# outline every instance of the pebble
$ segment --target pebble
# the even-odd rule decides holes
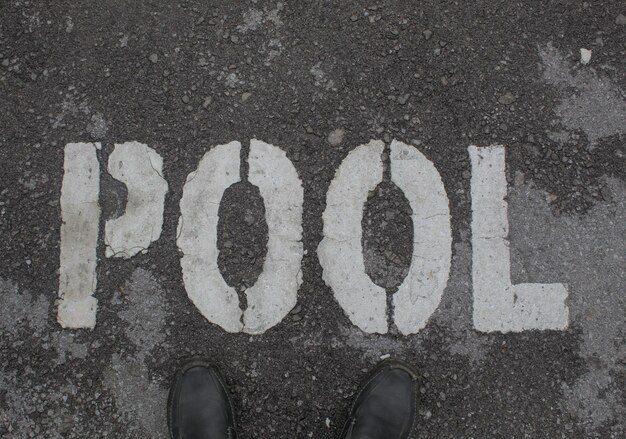
[[[615,19],[615,23],[619,25],[626,25],[626,16],[622,14],[619,14]]]
[[[209,96],[205,98],[202,105],[204,109],[206,109],[210,106],[213,101],[213,98]]]
[[[182,102],[186,104],[187,102],[188,104],[190,100],[189,96],[185,95],[183,95],[182,100]]]
[[[509,91],[506,92],[506,93],[501,96],[498,100],[499,103],[505,105],[509,105],[515,102],[516,100],[515,96]]]
[[[149,59],[153,64],[157,62],[158,60],[158,55],[156,54],[151,54],[149,57]]]
[[[352,15],[350,18],[352,22],[354,22],[358,20],[358,17],[356,15]]]
[[[341,128],[337,128],[329,133],[327,139],[328,143],[333,146],[337,146],[341,144],[343,140],[345,135],[345,131]]]
[[[425,39],[425,40],[429,40],[432,37],[433,33],[431,30],[427,29],[428,30],[423,31],[423,33],[422,33]]]
[[[296,305],[291,311],[290,313],[293,315],[300,314],[302,310],[302,309],[301,305]]]
[[[249,92],[244,92],[241,97],[241,101],[244,102],[248,100],[251,96],[253,94]]]
[[[580,60],[581,64],[585,65],[589,63],[591,59],[592,51],[581,47],[580,52]]]

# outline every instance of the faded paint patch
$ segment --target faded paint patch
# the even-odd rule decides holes
[[[126,306],[119,314],[126,325],[124,332],[132,344],[132,352],[127,351],[115,353],[112,358],[110,367],[104,373],[103,385],[113,394],[118,410],[130,424],[129,430],[156,439],[167,438],[166,418],[164,414],[164,406],[167,396],[167,390],[160,380],[152,375],[146,364],[148,357],[153,349],[159,346],[166,347],[164,328],[166,317],[165,304],[166,296],[164,290],[149,271],[139,268],[133,272],[130,280],[124,286]]]
[[[525,277],[524,281],[550,280],[556,278],[568,283],[570,290],[569,305],[571,316],[571,326],[582,331],[579,354],[586,361],[587,371],[572,384],[563,384],[563,406],[585,427],[589,438],[599,438],[597,431],[603,427],[618,435],[626,429],[626,408],[623,403],[625,395],[618,382],[626,357],[624,338],[626,331],[626,297],[624,293],[624,270],[626,266],[626,187],[623,181],[606,179],[608,201],[596,204],[585,216],[554,216],[545,200],[546,195],[529,185],[513,188],[509,191],[511,226],[512,272]]]
[[[543,80],[559,89],[562,99],[555,111],[562,124],[570,130],[581,130],[585,132],[592,147],[602,138],[618,134],[626,134],[626,101],[619,87],[607,78],[596,74],[593,69],[573,70],[567,59],[559,50],[550,44],[538,50],[543,66]]]
[[[328,78],[327,74],[322,69],[322,62],[318,62],[310,68],[310,72],[314,79],[315,86],[325,88],[323,89],[327,90],[337,91],[334,80]]]
[[[102,140],[106,135],[109,129],[109,124],[101,113],[97,113],[93,115],[92,114],[90,123],[87,126],[87,130],[94,140]]]
[[[42,294],[35,298],[27,291],[19,291],[18,286],[11,281],[0,278],[0,332],[4,332],[13,335],[17,335],[20,330],[26,328],[30,330],[34,335],[40,336],[47,327],[47,321],[50,307],[49,302]]]
[[[247,33],[251,31],[255,31],[270,24],[276,27],[282,26],[282,22],[280,18],[280,13],[284,10],[284,5],[282,2],[278,2],[275,8],[271,9],[265,8],[263,11],[255,8],[252,8],[243,13],[243,23],[236,28],[242,33]]]
[[[146,366],[133,360],[124,360],[118,354],[114,354],[109,368],[105,371],[103,383],[114,395],[116,406],[119,412],[130,425],[127,426],[128,431],[153,439],[165,439],[169,438],[164,407],[167,400],[167,392],[162,383],[153,380],[149,371]]]
[[[53,334],[52,343],[56,347],[58,354],[58,358],[55,364],[60,365],[65,364],[68,358],[68,353],[72,358],[79,359],[84,359],[87,357],[89,350],[88,344],[75,341],[75,335],[71,332],[64,331]]]
[[[472,314],[473,302],[471,277],[472,257],[472,251],[469,243],[460,242],[454,244],[454,254],[452,260],[450,276],[446,290],[439,305],[432,318],[433,322],[440,327],[452,331],[452,335],[448,338],[449,342],[446,347],[450,354],[464,357],[475,367],[480,366],[486,358],[494,339],[492,335],[477,332],[473,327]]]

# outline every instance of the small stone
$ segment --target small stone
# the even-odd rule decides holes
[[[581,47],[580,52],[580,63],[584,65],[586,65],[590,62],[592,53],[592,51]]]
[[[344,129],[338,128],[329,133],[327,140],[329,144],[333,146],[337,146],[341,144],[343,140],[345,133]]]
[[[404,95],[397,98],[397,102],[401,105],[405,105],[408,100],[410,96],[408,93]]]
[[[356,15],[352,15],[350,18],[352,22],[354,22],[358,20],[358,16]]]
[[[205,98],[202,105],[204,109],[206,109],[210,106],[213,101],[213,98],[209,96]]]
[[[384,142],[386,143],[390,143],[391,141],[391,136],[387,133],[385,133],[383,137]]]
[[[293,315],[300,314],[302,310],[302,309],[301,305],[296,305],[296,307],[294,307],[290,313]]]
[[[182,100],[182,102],[186,104],[189,103],[190,99],[188,95],[183,95]]]
[[[499,103],[505,105],[509,105],[515,102],[516,100],[515,96],[509,91],[506,92],[506,93],[501,96],[498,100]]]
[[[153,64],[157,62],[158,60],[158,55],[153,53],[149,57],[149,59]]]
[[[2,66],[7,67],[9,66],[10,62],[8,58],[2,61]]]
[[[429,40],[432,37],[433,33],[431,30],[427,29],[428,30],[423,31],[423,33],[422,33],[425,39],[425,40]]]
[[[241,97],[241,101],[244,102],[245,102],[251,97],[252,93],[248,92],[244,92]]]
[[[447,86],[448,84],[448,78],[446,76],[442,76],[444,77],[441,77],[441,83],[443,86]]]
[[[626,16],[622,14],[619,14],[615,19],[615,23],[619,25],[626,25]]]
[[[238,44],[239,40],[238,36],[234,35],[231,35],[230,39],[232,43]]]
[[[244,217],[244,222],[245,220],[246,224],[251,225],[254,223],[254,219],[253,215],[252,215],[248,213]]]
[[[206,58],[202,57],[199,60],[199,65],[202,66],[206,66],[208,63]]]

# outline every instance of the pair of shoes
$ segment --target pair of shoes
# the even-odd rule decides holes
[[[418,384],[417,374],[407,365],[398,361],[386,360],[378,365],[370,374],[358,393],[353,404],[340,439],[407,439],[410,434],[415,416]],[[168,403],[168,422],[171,439],[236,439],[236,427],[233,407],[224,381],[218,369],[205,360],[193,360],[178,371],[171,388]]]

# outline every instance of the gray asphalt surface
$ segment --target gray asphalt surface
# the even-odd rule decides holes
[[[165,405],[171,375],[185,359],[196,354],[212,358],[222,369],[233,392],[242,438],[332,438],[338,435],[361,377],[385,354],[409,361],[423,376],[414,438],[626,438],[625,370],[626,188],[626,5],[621,1],[402,1],[342,2],[61,1],[47,2],[0,0],[0,436],[7,438],[166,438]],[[352,149],[374,138],[389,142],[394,138],[415,146],[435,164],[447,189],[452,217],[453,253],[450,279],[439,307],[419,334],[368,335],[350,323],[323,280],[316,250],[321,239],[326,192],[340,163]],[[253,137],[282,148],[294,165],[304,186],[303,260],[298,305],[283,321],[261,335],[229,334],[202,317],[185,293],[175,236],[184,181],[210,147],[237,139],[246,147]],[[102,142],[99,160],[104,165],[115,144],[135,140],[146,144],[162,155],[168,187],[162,236],[144,253],[127,260],[104,257],[103,222],[125,213],[126,188],[102,171],[100,198],[102,213],[98,251],[98,320],[95,330],[64,330],[56,323],[64,145],[70,142]],[[497,143],[506,145],[512,282],[562,282],[569,287],[570,327],[564,331],[530,331],[506,334],[477,332],[472,326],[470,144],[485,146]],[[227,191],[220,208],[219,236],[220,268],[229,285],[242,288],[254,284],[262,268],[268,238],[263,203],[256,186],[241,182]],[[379,285],[393,291],[405,277],[412,255],[409,204],[394,184],[385,181],[368,198],[363,218],[365,263],[368,275]],[[580,48],[593,51],[589,65],[580,63]]]

